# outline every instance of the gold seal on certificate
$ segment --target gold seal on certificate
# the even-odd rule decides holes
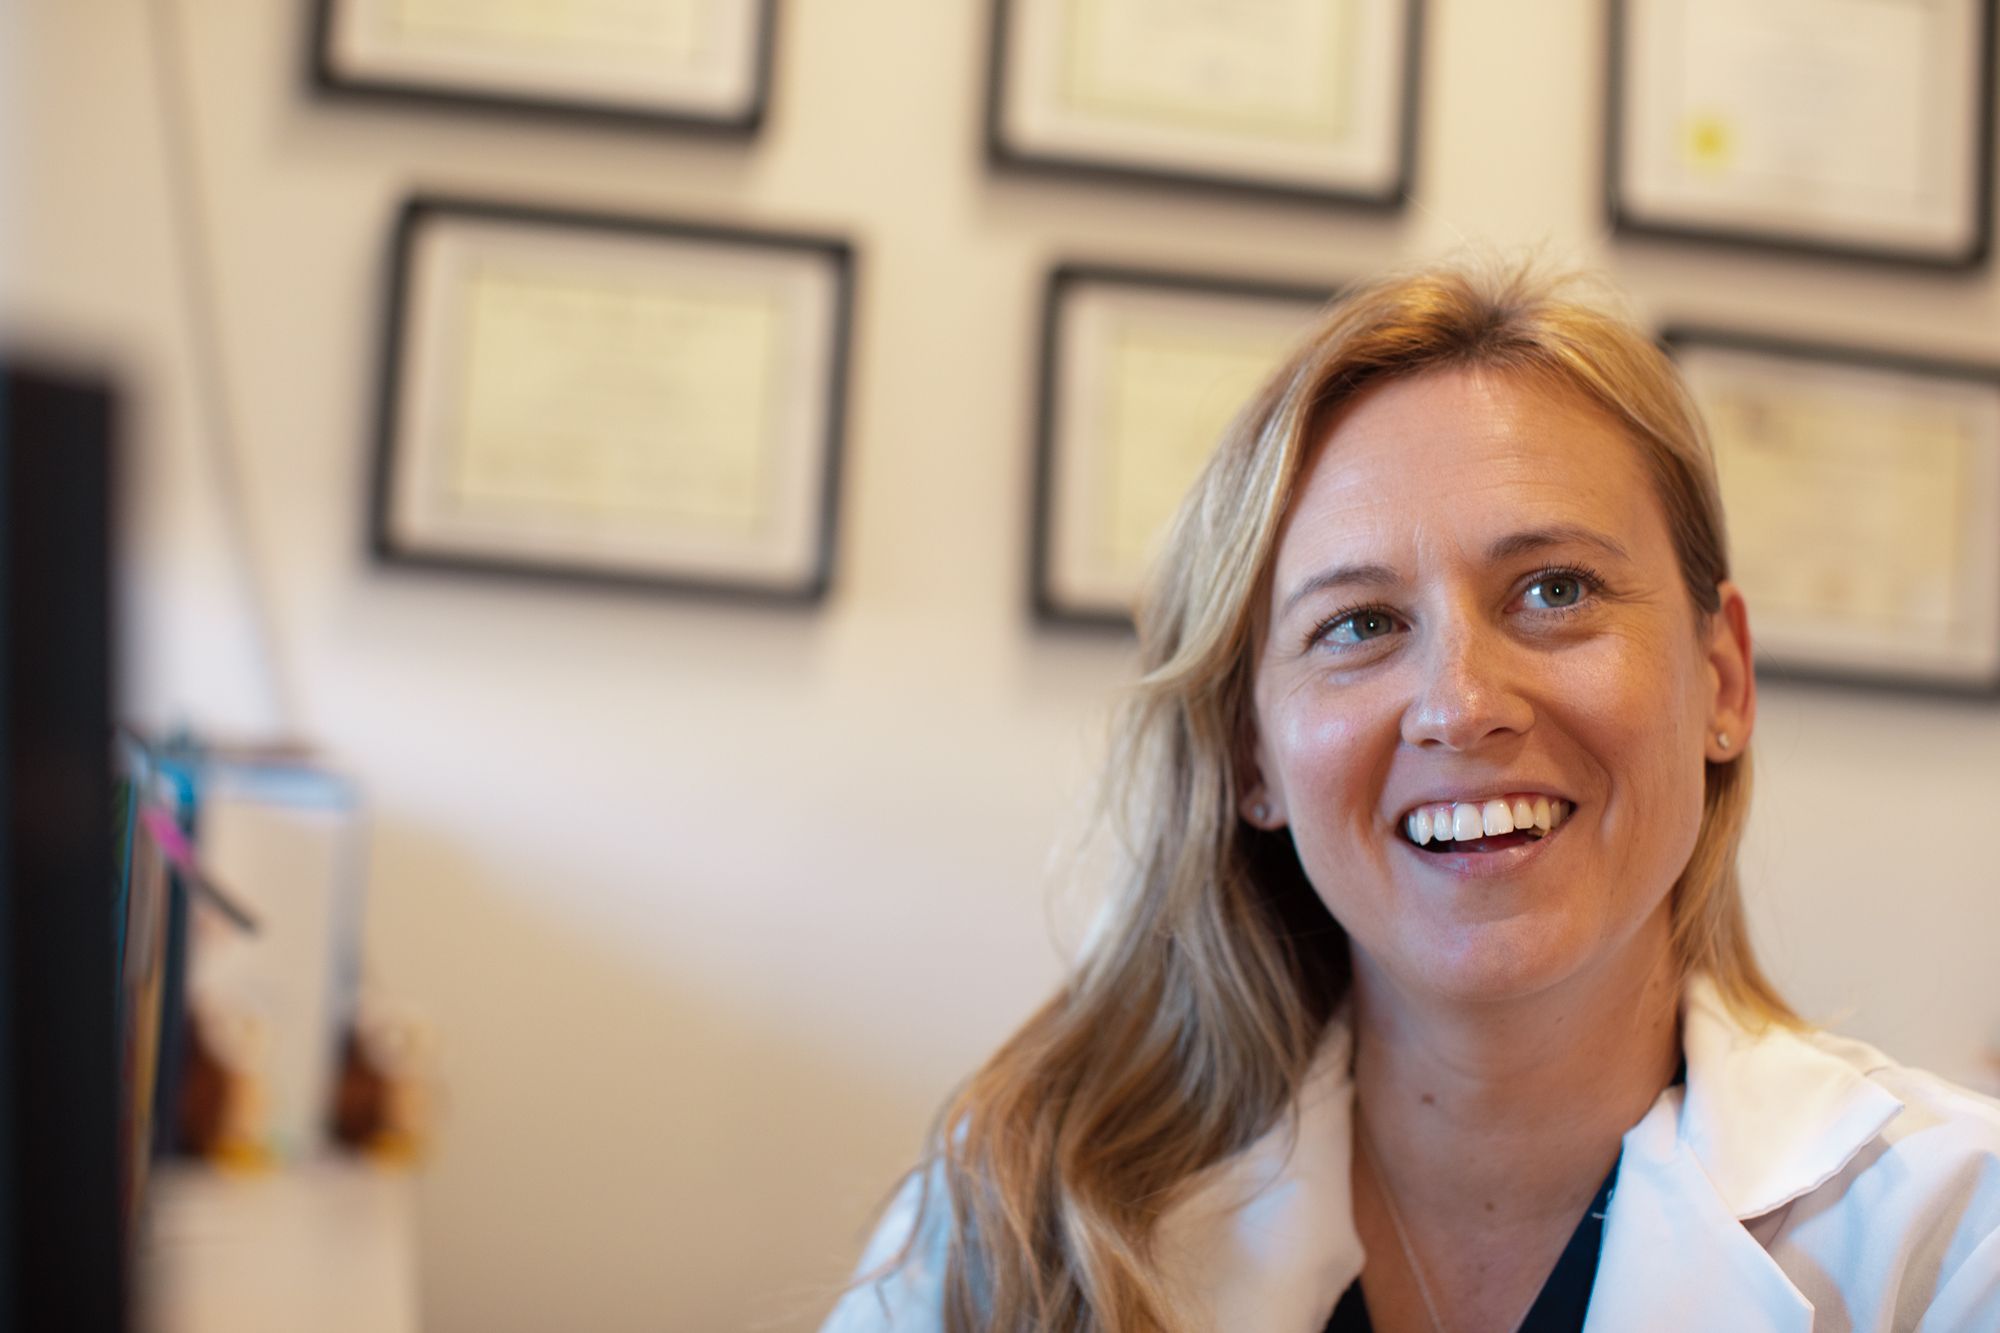
[[[403,212],[375,518],[377,549],[388,558],[811,599],[827,585],[849,298],[849,252],[840,242],[650,221],[544,212],[462,201],[415,199]]]
[[[1206,184],[1377,204],[1396,204],[1407,186],[1415,89],[1416,33],[1420,0],[997,0],[987,138],[995,160],[1007,164]]]
[[[1183,497],[1228,425],[1306,329],[1332,290],[1084,265],[1065,265],[1052,274],[1047,300],[1032,597],[1038,615],[1045,620],[1125,625],[1159,542]]]
[[[319,0],[315,49],[315,75],[324,89],[641,118],[708,129],[750,132],[762,119],[769,81],[773,0],[364,0]]]
[[[1750,603],[1762,660],[1777,671],[1979,691],[2000,689],[2000,368],[1934,363],[1708,331],[1676,330],[1666,335],[1710,430],[1732,536],[1732,569]]]
[[[1627,231],[1717,239],[1938,266],[1971,266],[1986,257],[1991,226],[1994,0],[1613,0],[1608,165],[1612,219]]]

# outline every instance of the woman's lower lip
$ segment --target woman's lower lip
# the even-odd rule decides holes
[[[1479,878],[1511,874],[1545,852],[1549,844],[1557,840],[1577,814],[1573,806],[1564,821],[1545,835],[1533,841],[1495,851],[1477,852],[1435,852],[1422,850],[1401,836],[1395,838],[1406,853],[1421,864],[1454,877]]]

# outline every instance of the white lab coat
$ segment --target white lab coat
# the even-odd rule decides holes
[[[1711,983],[1697,978],[1684,999],[1682,1033],[1688,1073],[1627,1133],[1587,1321],[1587,1330],[1764,1330],[1824,1333],[2000,1333],[2000,1104],[1894,1062],[1869,1046],[1821,1033],[1748,1032],[1734,1020]],[[1361,1271],[1364,1255],[1352,1222],[1349,1165],[1352,1094],[1347,1026],[1334,1024],[1302,1093],[1295,1138],[1284,1124],[1215,1171],[1162,1219],[1161,1242],[1190,1309],[1215,1333],[1320,1333],[1340,1295]],[[909,1263],[880,1283],[852,1289],[838,1303],[821,1333],[914,1333],[937,1329],[944,1234],[934,1211]],[[884,1219],[861,1265],[864,1273],[895,1252],[909,1232],[915,1190],[911,1186]]]

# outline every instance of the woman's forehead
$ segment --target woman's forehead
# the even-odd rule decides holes
[[[1477,370],[1449,370],[1398,380],[1368,389],[1321,426],[1281,532],[1277,559],[1278,579],[1330,560],[1359,558],[1392,563],[1438,559],[1483,560],[1512,533],[1540,531],[1596,531],[1640,559],[1645,552],[1672,557],[1665,521],[1638,447],[1616,421],[1580,394],[1524,377]]]

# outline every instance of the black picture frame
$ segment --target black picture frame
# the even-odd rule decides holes
[[[439,80],[397,74],[344,71],[334,46],[341,9],[362,0],[312,0],[307,59],[308,83],[320,96],[365,99],[411,106],[507,114],[529,114],[651,130],[665,130],[718,137],[754,137],[768,117],[778,17],[776,0],[746,0],[754,9],[755,32],[747,56],[745,104],[735,112],[719,112],[697,104],[598,97],[582,94],[564,96],[511,85],[505,79]]]
[[[1915,651],[1900,665],[1864,644],[1844,658],[1842,651],[1773,639],[1770,615],[1766,613],[1761,637],[1757,589],[1747,586],[1759,677],[1909,693],[1989,700],[2000,698],[2000,364],[1930,356],[1691,322],[1674,322],[1661,329],[1659,343],[1680,366],[1721,455],[1728,447],[1715,428],[1712,400],[1705,397],[1700,356],[1788,363],[1803,372],[1824,374],[1829,388],[1840,389],[1843,375],[1893,377],[1909,385],[1930,384],[1991,399],[1991,431],[1985,440],[1987,483],[1966,488],[1971,504],[1983,506],[1985,535],[1972,531],[1963,563],[1975,582],[1963,609],[1967,617],[1985,617],[1989,622],[1974,648],[1990,658],[1982,667],[1945,667]],[[1982,577],[1993,585],[1982,594],[1975,585]],[[1730,483],[1723,477],[1725,507],[1730,503]],[[1756,574],[1739,566],[1735,577]]]
[[[1008,89],[1015,60],[1013,34],[1019,7],[1029,3],[1062,3],[1068,0],[992,0],[988,38],[987,84],[982,136],[988,162],[997,169],[1112,184],[1168,187],[1313,205],[1335,205],[1366,211],[1392,212],[1403,207],[1415,175],[1426,0],[1362,0],[1366,3],[1400,9],[1401,60],[1392,67],[1398,83],[1388,112],[1394,138],[1390,153],[1393,175],[1380,185],[1354,184],[1309,185],[1279,177],[1262,178],[1192,165],[1176,168],[1101,152],[1052,150],[1019,144],[1008,131]]]
[[[1632,6],[1647,0],[1608,0],[1605,54],[1605,130],[1602,147],[1602,175],[1605,216],[1615,235],[1871,265],[1952,272],[1980,269],[1989,261],[1993,247],[1996,133],[1996,23],[2000,23],[2000,0],[1967,0],[1977,14],[1978,38],[1969,134],[1971,187],[1966,196],[1965,243],[1957,248],[1927,248],[1905,244],[1854,242],[1784,227],[1678,220],[1652,215],[1630,198],[1631,167],[1626,160],[1626,134],[1632,121],[1631,92]]]
[[[850,241],[833,236],[745,227],[711,221],[580,210],[531,203],[424,192],[403,201],[392,229],[367,522],[367,548],[384,565],[559,584],[690,595],[709,599],[805,606],[824,600],[834,580],[852,338],[856,256]],[[402,478],[407,454],[422,444],[406,439],[414,294],[421,275],[414,251],[427,230],[456,223],[578,238],[586,245],[594,238],[727,250],[752,261],[762,257],[803,265],[824,275],[825,343],[810,391],[816,396],[810,469],[792,482],[806,496],[793,517],[810,530],[794,537],[800,548],[800,566],[783,577],[753,570],[679,569],[598,561],[467,548],[461,541],[428,541],[398,519],[408,492]]]
[[[1089,446],[1066,438],[1065,407],[1079,388],[1073,382],[1064,318],[1079,294],[1092,287],[1232,303],[1296,308],[1301,336],[1317,312],[1333,299],[1345,283],[1314,284],[1208,272],[1160,269],[1086,260],[1056,262],[1047,275],[1041,312],[1026,596],[1033,621],[1045,627],[1130,633],[1134,627],[1129,598],[1080,597],[1061,588],[1058,528],[1066,501],[1064,479],[1068,453]]]

